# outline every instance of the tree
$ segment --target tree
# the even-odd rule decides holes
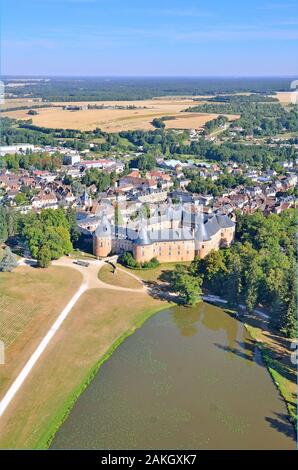
[[[19,192],[15,197],[15,201],[18,207],[19,206],[26,204],[27,200],[25,195],[21,192]]]
[[[69,221],[63,209],[43,209],[40,214],[32,213],[26,214],[21,224],[21,233],[25,238],[31,253],[32,257],[38,259],[39,265],[47,264],[47,257],[51,260],[60,258],[62,256],[71,252],[72,248],[71,238],[72,228],[71,224],[74,224],[73,217],[74,217],[73,213],[69,213]]]
[[[51,253],[47,245],[43,245],[39,251],[38,253],[37,260],[38,266],[42,268],[46,268],[50,265],[51,259]]]
[[[158,118],[154,118],[152,121],[152,125],[156,128],[163,128],[161,129],[165,128],[165,124],[163,120]]]
[[[179,293],[182,300],[186,305],[194,305],[201,301],[201,296],[202,292],[201,288],[202,282],[202,278],[198,276],[192,276],[187,270],[184,266],[177,265],[175,269],[172,274],[172,283],[173,289]]]
[[[297,313],[296,309],[297,301],[296,268],[295,262],[294,260],[287,274],[287,279],[283,291],[277,293],[273,305],[273,309],[271,322],[273,326],[278,328],[285,336],[292,338],[296,338],[297,332]]]
[[[131,252],[126,251],[123,255],[122,254],[121,260],[124,265],[132,268],[136,268],[140,266],[137,262],[133,256]]]
[[[16,256],[12,253],[9,247],[6,247],[5,250],[4,255],[1,261],[0,262],[0,272],[11,272],[17,265],[17,260]]]
[[[71,242],[74,243],[78,241],[80,236],[80,233],[78,227],[76,216],[76,212],[74,209],[70,208],[68,208],[66,212],[66,216],[69,226],[70,230],[70,234]]]
[[[9,234],[8,233],[7,214],[7,213],[6,209],[2,206],[0,206],[0,240],[1,242],[5,242],[7,239]]]
[[[148,154],[145,154],[141,155],[135,159],[131,160],[130,164],[130,168],[137,168],[142,171],[149,171],[155,168],[156,166],[156,158],[152,155]]]

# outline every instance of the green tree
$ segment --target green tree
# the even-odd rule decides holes
[[[172,274],[172,286],[175,291],[179,293],[182,300],[186,305],[194,305],[201,301],[201,296],[202,292],[201,288],[202,282],[202,278],[198,276],[194,276],[190,274],[184,266],[177,265],[175,269]]]
[[[37,260],[38,266],[42,268],[46,268],[50,265],[51,259],[51,253],[49,249],[45,243],[40,249],[37,256]]]
[[[76,217],[76,213],[75,209],[71,208],[68,208],[66,212],[66,216],[69,226],[71,242],[74,243],[78,241],[80,236],[80,232],[79,231]]]
[[[5,209],[4,206],[0,206],[0,240],[1,242],[5,242],[7,239],[9,234],[8,233],[7,213],[6,207]]]
[[[163,120],[159,118],[154,118],[152,121],[152,125],[156,128],[161,129],[165,128],[165,124]]]

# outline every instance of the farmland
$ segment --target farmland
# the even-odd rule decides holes
[[[29,117],[27,109],[3,112],[2,116],[5,116],[16,119],[27,119],[31,118],[34,125],[44,127],[68,129],[76,129],[85,131],[99,128],[107,132],[118,132],[126,130],[134,130],[138,129],[147,130],[154,129],[151,123],[154,118],[169,117],[174,117],[175,119],[165,120],[166,128],[181,129],[186,129],[190,128],[199,129],[203,127],[206,122],[217,117],[217,114],[192,113],[192,116],[181,111],[200,102],[194,102],[192,98],[176,97],[169,98],[158,98],[149,100],[137,101],[118,101],[92,102],[84,103],[80,102],[56,103],[52,106],[41,108],[37,110],[38,114]],[[99,105],[104,104],[104,109],[90,109],[74,111],[62,109],[66,105],[94,104]],[[122,107],[134,106],[134,109],[112,109],[116,106],[124,106]],[[232,114],[229,119],[235,119],[238,117]],[[203,103],[204,97],[201,97]],[[11,103],[8,104],[12,107]]]
[[[282,105],[287,105],[291,103],[292,103],[292,99],[294,99],[294,90],[289,92],[288,91],[280,92],[278,92],[274,95],[272,96],[278,99]]]

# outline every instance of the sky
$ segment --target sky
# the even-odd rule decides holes
[[[227,0],[202,1],[198,0],[1,0],[1,75],[95,76],[298,76],[298,0],[251,0],[247,1]]]

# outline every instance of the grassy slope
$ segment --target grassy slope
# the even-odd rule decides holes
[[[113,275],[113,267],[109,264],[105,264],[99,271],[98,276],[100,280],[106,283],[111,284],[122,287],[130,288],[135,289],[142,287],[141,283],[133,277],[118,269],[116,271]]]
[[[0,397],[36,348],[42,338],[81,283],[82,278],[80,273],[72,269],[52,266],[45,270],[19,266],[13,273],[0,273],[0,338],[10,343],[6,348],[6,365],[0,365]]]
[[[174,270],[176,265],[179,264],[187,265],[191,264],[188,262],[180,263],[174,262],[176,263],[163,263],[159,266],[157,268],[149,269],[132,269],[124,267],[121,265],[119,265],[121,268],[127,270],[127,271],[132,273],[139,277],[141,280],[149,282],[161,282],[160,280],[160,276],[165,273],[165,272]]]
[[[295,366],[292,367],[293,371],[289,375],[289,365],[283,361],[276,358],[270,340],[268,341],[266,335],[265,337],[260,328],[245,324],[246,328],[254,340],[257,340],[257,345],[261,351],[264,362],[275,384],[286,404],[291,422],[297,427],[297,387],[295,370]]]
[[[109,357],[113,350],[147,318],[154,313],[168,306],[167,302],[156,300],[143,293],[118,292],[102,289],[93,289],[86,292],[77,303],[69,317],[65,321],[32,373],[16,397],[12,405],[4,416],[0,425],[0,448],[45,448],[63,421],[77,398],[90,381],[103,361]]]

